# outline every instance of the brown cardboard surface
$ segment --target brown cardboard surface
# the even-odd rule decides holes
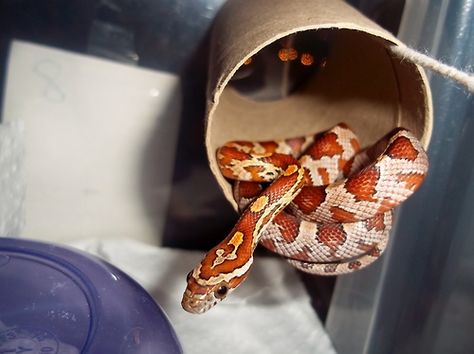
[[[230,185],[221,175],[216,165],[215,150],[228,140],[254,140],[273,139],[305,135],[326,129],[339,122],[345,122],[353,128],[365,146],[372,143],[396,126],[403,126],[413,131],[427,147],[430,138],[432,122],[432,112],[430,92],[423,70],[411,63],[392,56],[387,46],[400,44],[398,40],[342,1],[314,0],[229,0],[217,17],[212,38],[208,91],[208,110],[206,122],[206,145],[210,166],[228,200],[235,206],[230,189]],[[331,35],[331,49],[326,68],[312,76],[303,88],[283,99],[274,101],[258,102],[245,97],[227,85],[232,76],[245,60],[269,44],[290,34],[310,30],[328,31]]]

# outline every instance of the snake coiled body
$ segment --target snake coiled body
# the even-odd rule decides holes
[[[369,265],[380,256],[386,247],[392,220],[392,209],[408,198],[421,184],[427,172],[428,166],[427,156],[420,142],[406,129],[398,128],[370,147],[361,151],[357,136],[344,124],[339,124],[328,131],[307,137],[265,142],[252,142],[238,141],[227,143],[216,152],[222,175],[234,181],[234,196],[242,213],[234,228],[224,240],[206,254],[203,260],[188,276],[188,285],[181,304],[189,312],[202,313],[222,299],[246,278],[253,260],[253,252],[258,243],[286,258],[294,267],[306,272],[324,275],[334,275],[351,272]]]

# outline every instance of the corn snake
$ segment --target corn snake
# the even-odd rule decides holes
[[[230,142],[218,149],[217,156],[222,174],[227,178],[234,181],[234,196],[242,213],[235,226],[224,240],[208,252],[202,261],[187,276],[187,287],[183,296],[182,305],[185,310],[192,313],[203,313],[223,299],[247,277],[253,260],[253,253],[258,243],[286,258],[293,266],[305,272],[322,275],[334,275],[352,272],[370,264],[382,254],[387,244],[392,221],[392,209],[408,198],[422,184],[428,168],[427,156],[420,142],[406,129],[397,128],[368,148],[361,150],[357,138],[347,125],[341,123],[325,132],[308,137],[256,143],[240,141]],[[265,187],[261,184],[272,183]]]

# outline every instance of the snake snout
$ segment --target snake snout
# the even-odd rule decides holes
[[[193,294],[187,289],[184,294],[182,299],[181,304],[184,310],[190,313],[195,314],[201,314],[207,311],[215,305],[217,304],[218,300],[213,297],[212,294],[201,295]]]

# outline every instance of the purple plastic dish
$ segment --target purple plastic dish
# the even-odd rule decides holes
[[[79,251],[44,243],[20,239],[0,238],[0,353],[34,353],[47,354],[58,353],[62,354],[91,353],[103,354],[182,353],[177,337],[166,316],[146,291],[131,278],[113,266],[95,257]]]

